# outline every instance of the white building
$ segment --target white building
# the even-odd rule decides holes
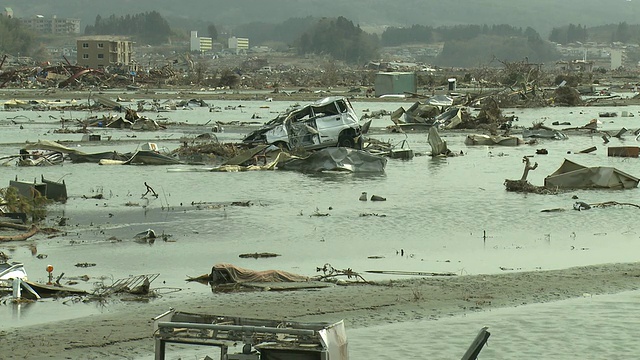
[[[237,54],[242,53],[246,53],[249,49],[249,39],[247,38],[230,37],[228,40],[228,46],[229,50]]]
[[[612,49],[610,53],[611,64],[610,70],[615,70],[623,66],[623,50],[619,49]]]
[[[212,50],[212,38],[208,37],[198,37],[198,31],[191,31],[190,36],[190,51],[203,53]]]
[[[21,18],[21,23],[25,26],[40,33],[49,34],[80,34],[80,19],[66,18],[58,18],[54,15],[52,18],[47,18],[41,15],[37,15],[31,18]]]

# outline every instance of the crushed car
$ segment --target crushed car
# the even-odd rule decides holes
[[[347,98],[339,96],[327,97],[305,106],[295,108],[279,115],[245,137],[242,142],[252,145],[259,144],[267,144],[274,145],[286,150],[292,150],[298,148],[302,148],[306,150],[313,150],[335,146],[362,149],[362,129],[355,111]]]

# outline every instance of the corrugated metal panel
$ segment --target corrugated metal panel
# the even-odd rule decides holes
[[[403,94],[406,92],[415,93],[417,90],[417,85],[415,73],[411,72],[383,72],[376,74],[375,83],[375,92],[376,96],[379,96],[393,94]]]

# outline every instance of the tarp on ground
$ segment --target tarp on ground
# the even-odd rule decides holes
[[[294,170],[304,172],[343,171],[358,173],[383,173],[387,162],[386,158],[372,154],[366,151],[342,147],[328,147],[313,153],[307,157],[303,158],[299,157],[293,157],[278,164],[278,169],[287,170]]]
[[[211,273],[211,281],[214,283],[235,283],[258,282],[306,282],[310,280],[308,277],[280,270],[271,270],[259,271],[243,268],[227,263],[221,263],[213,265]]]
[[[24,146],[25,149],[30,150],[42,150],[55,151],[63,153],[83,153],[76,149],[70,148],[51,140],[39,140],[35,143],[29,143]]]
[[[587,167],[576,163],[570,160],[565,159],[561,166],[553,173],[545,178],[544,182],[544,186],[548,188],[582,189],[595,188],[622,189],[636,188],[640,179],[612,167]]]

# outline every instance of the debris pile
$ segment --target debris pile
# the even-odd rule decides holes
[[[391,119],[394,124],[389,126],[387,129],[393,132],[402,132],[408,129],[413,130],[435,126],[445,129],[485,129],[495,134],[498,129],[507,130],[511,128],[513,121],[517,121],[517,117],[513,116],[504,116],[497,100],[493,97],[487,97],[473,102],[474,106],[480,108],[478,115],[473,116],[467,105],[454,105],[446,106],[417,102],[406,110],[401,107],[391,114]]]

